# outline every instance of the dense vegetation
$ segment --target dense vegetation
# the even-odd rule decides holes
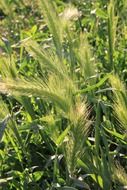
[[[127,0],[73,0],[69,1],[61,0],[0,0],[0,7],[0,102],[0,189],[5,190],[96,190],[118,190],[127,188],[127,97],[126,93],[127,73]]]

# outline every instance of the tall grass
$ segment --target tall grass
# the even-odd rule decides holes
[[[126,134],[126,125],[127,121],[126,116],[127,111],[126,88],[118,77],[110,73],[116,66],[114,61],[115,53],[115,46],[118,20],[115,9],[115,1],[111,0],[108,5],[107,17],[106,17],[108,24],[107,28],[108,32],[107,36],[108,40],[109,73],[105,73],[105,69],[97,63],[99,58],[96,57],[89,32],[80,32],[76,29],[78,21],[82,16],[78,9],[70,4],[60,14],[53,0],[37,0],[39,12],[43,15],[47,34],[52,38],[48,41],[48,45],[36,39],[36,35],[23,36],[19,43],[12,44],[12,48],[19,48],[22,53],[20,57],[20,64],[17,60],[17,52],[8,55],[3,54],[0,59],[0,71],[1,75],[0,86],[0,91],[2,95],[0,102],[0,111],[1,115],[0,130],[0,139],[3,146],[0,151],[1,165],[1,174],[0,185],[6,189],[50,189],[78,190],[83,189],[100,189],[107,190],[117,189],[125,185],[126,171],[121,167],[125,166],[126,158]],[[22,72],[21,68],[23,63],[26,67],[34,62],[36,64],[32,73]],[[23,62],[23,56],[27,57]],[[103,74],[99,72],[103,70]],[[81,5],[86,7],[86,4]],[[119,164],[115,163],[122,162]]]

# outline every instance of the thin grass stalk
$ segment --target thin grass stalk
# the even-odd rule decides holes
[[[42,14],[44,14],[44,16],[48,24],[49,29],[52,35],[53,35],[53,39],[56,50],[56,54],[57,54],[59,59],[62,60],[62,48],[61,37],[61,33],[60,29],[61,30],[60,26],[61,24],[59,18],[59,17],[56,10],[53,2],[49,0],[38,0],[38,2],[39,6],[42,11]]]
[[[115,15],[115,7],[114,3],[115,4],[114,0],[110,0],[110,2],[108,6],[108,41],[109,45],[108,49],[109,61],[110,66],[109,64],[110,71],[114,70],[114,55],[115,39],[116,33],[117,17]]]
[[[112,33],[112,29],[111,18],[108,18],[108,35],[109,49],[108,50],[109,56],[110,70],[114,69],[113,60],[113,44]]]
[[[95,146],[97,155],[99,158],[99,154],[101,153],[99,153],[100,139],[100,129],[101,117],[100,113],[101,115],[100,104],[98,101],[96,112],[96,116],[95,129]],[[99,167],[99,163],[98,166],[96,167]]]
[[[74,68],[75,64],[75,56],[73,48],[73,42],[71,41],[73,41],[71,36],[71,32],[68,27],[66,27],[66,31],[68,42],[69,51],[70,59],[70,72],[72,76],[73,79],[74,75],[75,67]]]

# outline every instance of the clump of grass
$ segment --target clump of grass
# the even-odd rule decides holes
[[[72,64],[64,57],[62,52],[65,50],[62,47],[63,39],[61,39],[61,33],[58,29],[63,29],[62,33],[69,35],[68,31],[65,27],[61,28],[58,27],[61,21],[56,12],[52,1],[43,1],[43,0],[38,2],[46,20],[51,33],[52,33],[55,51],[50,50],[48,51],[41,48],[39,44],[35,41],[31,39],[27,39],[22,41],[21,43],[32,56],[40,63],[42,70],[46,70],[46,74],[39,75],[39,72],[33,78],[29,79],[19,75],[14,78],[9,75],[10,70],[2,72],[2,80],[0,83],[0,91],[3,93],[8,93],[15,97],[24,96],[31,96],[38,97],[50,102],[57,108],[61,109],[62,113],[61,117],[65,117],[68,121],[68,125],[66,127],[70,126],[70,129],[67,134],[66,139],[68,139],[64,145],[65,150],[64,154],[68,170],[70,175],[74,175],[76,168],[77,164],[77,160],[83,156],[85,148],[85,143],[88,133],[87,133],[91,123],[89,120],[89,110],[86,101],[82,100],[85,99],[80,95],[76,95],[76,91],[78,91],[78,86],[75,81],[77,75],[73,72],[73,77],[71,71],[76,68],[69,65]],[[85,53],[86,62],[82,65],[83,69],[83,73],[86,77],[90,77],[93,73],[93,68],[91,62],[89,61],[90,57],[89,53],[86,49]],[[74,13],[78,14],[77,9],[69,7],[70,8],[63,13],[64,20],[72,19],[73,16],[75,16]],[[83,51],[77,55],[81,63],[83,60]],[[87,49],[89,47],[88,44],[81,40],[80,41],[81,45],[80,46],[80,50],[84,43]],[[67,37],[69,44],[71,44],[71,38]],[[68,12],[69,15],[65,19],[65,12]],[[71,54],[74,48],[70,46],[70,52]],[[68,73],[68,66],[73,69]],[[87,67],[89,69],[87,72]],[[6,78],[3,76],[8,76]]]
[[[126,139],[119,132],[125,133],[127,128],[127,108],[126,87],[117,76],[106,73],[102,63],[102,49],[105,49],[105,43],[103,37],[108,38],[108,48],[109,64],[106,68],[110,71],[114,70],[117,65],[115,65],[114,58],[118,56],[116,49],[117,29],[118,19],[116,9],[118,2],[111,0],[106,7],[104,2],[98,0],[97,2],[91,1],[87,3],[81,1],[76,3],[79,7],[71,4],[63,5],[61,1],[57,1],[59,8],[55,6],[55,1],[47,0],[37,0],[38,8],[38,14],[42,13],[42,18],[30,31],[26,32],[21,31],[21,42],[12,44],[11,49],[15,48],[15,52],[2,53],[0,60],[0,91],[4,99],[8,99],[9,108],[0,98],[0,141],[0,158],[2,161],[1,167],[2,181],[6,182],[6,189],[14,188],[17,189],[30,189],[32,187],[36,189],[100,189],[105,190],[115,188],[120,184],[125,185],[126,172],[119,164],[114,166],[114,159],[118,159],[122,160],[122,166],[126,160],[126,155],[120,153],[126,151]],[[14,1],[19,5],[23,4],[22,9],[29,10],[29,1],[20,1],[22,2]],[[79,9],[84,9],[85,17],[80,13]],[[109,84],[105,82],[109,79],[112,88],[107,88]],[[40,21],[45,22],[46,25],[39,27]],[[99,30],[92,35],[91,31],[94,31],[94,27]],[[114,122],[114,115],[120,125],[116,125],[116,119]],[[108,35],[105,31],[106,26],[108,27]],[[122,54],[120,62],[124,63]],[[120,71],[126,75],[126,70]],[[96,43],[100,44],[97,50]],[[107,16],[105,10],[108,6]],[[18,47],[20,50],[20,57],[18,53]],[[8,120],[9,109],[11,113]],[[100,33],[104,28],[104,34]],[[46,40],[44,36],[51,38]],[[100,10],[103,5],[104,11]],[[98,57],[97,66],[95,61]],[[91,17],[88,16],[91,11]],[[123,44],[120,41],[121,48]],[[82,26],[82,30],[78,25]],[[111,102],[113,102],[112,106],[111,110]],[[90,51],[95,49],[95,52]],[[110,111],[113,110],[113,115]],[[5,143],[4,148],[2,143]],[[111,94],[113,95],[111,100]]]

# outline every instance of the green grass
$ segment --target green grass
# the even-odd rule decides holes
[[[127,117],[126,78],[127,74],[126,65],[126,45],[127,41],[126,32],[126,10],[127,2],[114,0],[106,1],[99,0],[95,1],[91,0],[87,2],[81,1],[74,1],[68,2],[60,0],[38,0],[32,1],[2,0],[0,7],[1,20],[0,21],[1,36],[0,41],[0,91],[1,95],[0,102],[0,189],[5,190],[69,190],[113,190],[124,189],[127,185],[127,169],[126,165],[127,161],[127,137],[126,133],[127,127]]]

